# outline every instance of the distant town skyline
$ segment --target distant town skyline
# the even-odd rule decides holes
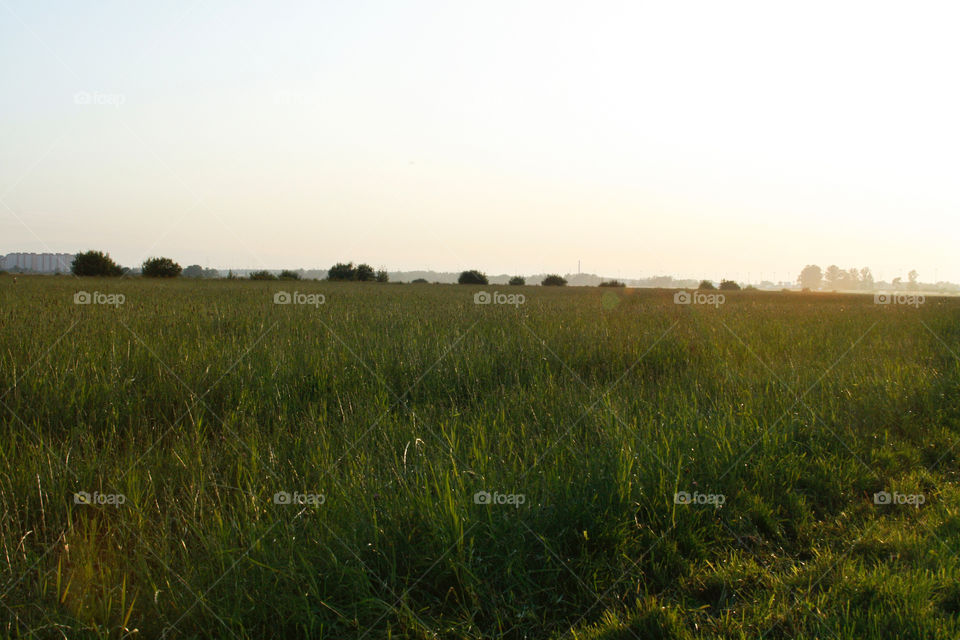
[[[594,286],[605,280],[619,280],[631,286],[666,287],[691,287],[703,280],[719,283],[724,280],[731,280],[744,285],[755,285],[765,289],[804,288],[798,271],[798,277],[782,279],[774,275],[768,279],[761,273],[757,279],[727,274],[719,276],[689,277],[666,273],[643,276],[603,273],[584,272],[578,263],[578,272],[562,271],[554,272],[566,277],[571,285]],[[68,274],[75,254],[16,252],[5,255],[0,254],[0,269],[19,273]],[[947,285],[940,290],[956,293],[960,290],[960,285],[947,281],[933,280],[923,281],[915,271],[888,279],[877,277],[868,267],[861,270],[856,269],[855,280],[851,283],[832,283],[824,281],[822,288],[874,290],[881,288],[914,287],[909,281],[911,275],[924,285]],[[423,269],[399,270],[385,268],[392,281],[409,282],[415,279],[425,279],[431,282],[456,283],[459,271],[439,271]],[[199,277],[225,277],[229,274],[244,277],[250,273],[264,270],[261,267],[204,268],[205,274],[196,269]],[[536,284],[550,272],[527,273],[515,272],[489,272],[490,284],[506,284],[513,275],[531,279],[528,284]],[[324,278],[329,267],[299,267],[291,269],[308,278]],[[141,265],[122,265],[136,275]],[[848,269],[841,268],[838,272],[842,278],[848,278]],[[181,267],[202,266],[197,263],[180,264]],[[871,281],[857,282],[865,274]],[[278,273],[286,268],[265,269]],[[828,270],[825,264],[824,277]]]

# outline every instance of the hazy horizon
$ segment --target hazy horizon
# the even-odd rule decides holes
[[[105,250],[127,267],[155,254],[215,268],[326,268],[338,261],[364,262],[396,271],[480,269],[492,274],[574,273],[581,270],[607,276],[795,280],[804,264],[870,267],[878,281],[918,270],[922,282],[960,281],[958,194],[960,90],[950,81],[960,45],[951,33],[959,11],[946,3],[905,10],[892,4],[774,6],[762,3],[662,5],[643,3],[478,5],[358,3],[339,5],[173,2],[156,5],[5,2],[0,4],[0,73],[5,89],[0,111],[0,252]]]

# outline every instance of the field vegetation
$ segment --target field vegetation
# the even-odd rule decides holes
[[[494,287],[334,282],[2,276],[0,294],[0,636],[15,638],[561,638],[619,640],[635,638],[960,638],[960,493],[957,482],[960,417],[960,300],[928,297],[923,304],[874,304],[874,296],[724,291],[723,304],[677,304],[673,290],[516,286],[523,304],[475,304],[476,294]]]

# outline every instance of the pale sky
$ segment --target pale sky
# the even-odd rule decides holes
[[[211,267],[324,268],[344,259],[395,270],[480,268],[490,273],[572,272],[576,269],[627,278],[666,273],[688,277],[794,280],[805,263],[872,268],[880,280],[919,270],[921,281],[960,279],[960,84],[958,80],[960,7],[951,3],[725,2],[248,2],[217,1],[103,2],[0,0],[0,252],[104,249],[128,267],[154,254]]]

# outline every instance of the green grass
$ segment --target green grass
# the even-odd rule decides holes
[[[957,481],[960,421],[960,299],[930,299],[920,308],[874,305],[870,296],[730,293],[720,308],[674,305],[672,291],[510,287],[528,298],[523,306],[474,305],[472,295],[482,287],[271,282],[99,280],[0,276],[0,632],[4,637],[401,638],[955,638],[960,636],[960,517]],[[283,290],[325,294],[322,306],[274,305],[273,293]],[[73,304],[77,290],[125,294],[120,307]],[[123,505],[75,505],[76,491],[124,494]],[[874,505],[873,493],[924,494],[922,506]],[[322,506],[274,504],[274,493],[323,493]],[[723,506],[674,504],[678,491],[724,495]],[[521,505],[475,504],[476,491],[524,495]]]

